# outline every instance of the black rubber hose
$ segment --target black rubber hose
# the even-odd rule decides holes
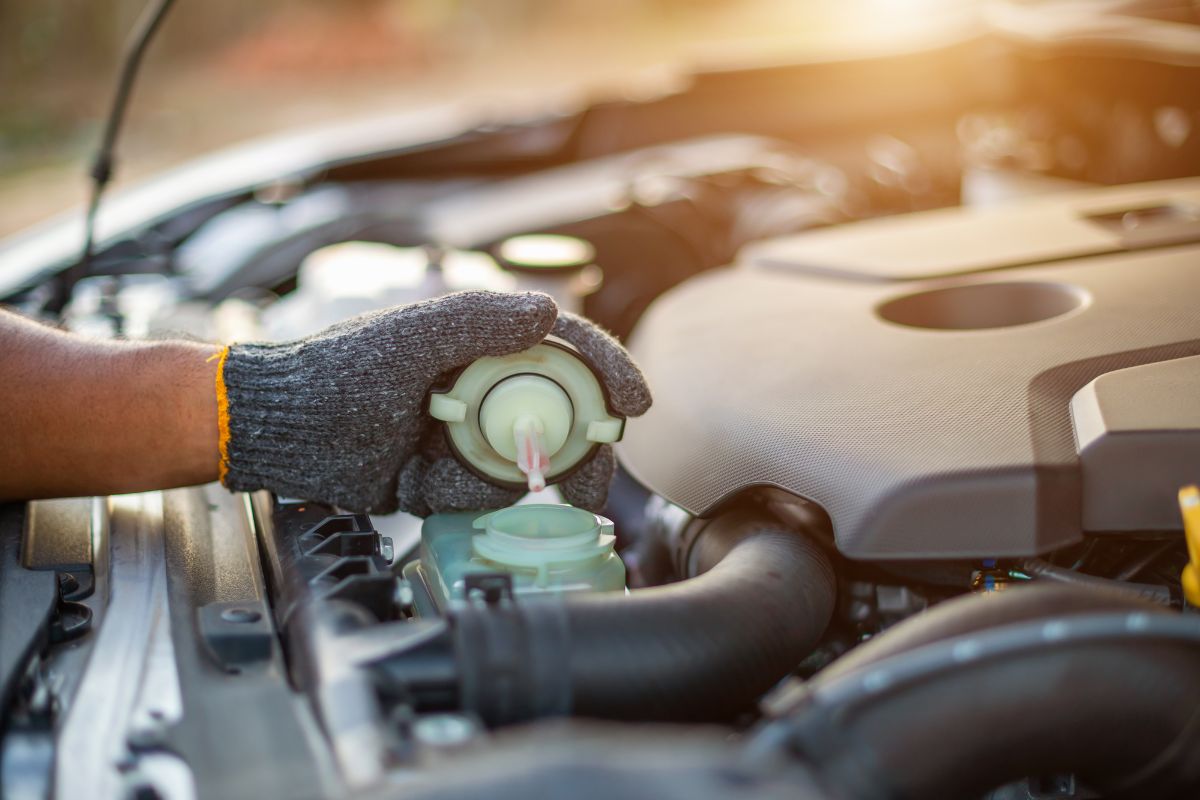
[[[1115,619],[1121,624],[1162,611],[1121,594],[1068,588],[1030,586],[995,597],[972,597],[950,602],[879,637],[851,661],[817,675],[807,701],[785,725],[793,726],[794,746],[851,796],[869,798],[977,797],[991,788],[1023,777],[1072,772],[1106,797],[1191,797],[1197,788],[1200,723],[1200,648],[1191,643],[1139,637],[1126,628],[1120,641],[1059,636],[1087,620]],[[1035,632],[1026,645],[996,656],[990,648],[1023,627]],[[934,667],[912,673],[912,664],[934,657]],[[1039,618],[1057,627],[1048,634]]]
[[[715,522],[700,533],[693,551],[696,577],[671,585],[640,590],[628,598],[584,597],[568,606],[573,713],[592,717],[643,719],[726,719],[749,707],[811,652],[829,624],[836,598],[834,571],[825,553],[809,539],[759,518],[738,515]]]
[[[713,521],[698,534],[689,559],[695,576],[674,584],[635,591],[630,595],[586,595],[559,602],[527,602],[463,608],[449,617],[461,678],[462,706],[497,724],[558,712],[598,718],[653,720],[727,720],[744,711],[810,653],[824,633],[837,599],[834,574],[828,557],[813,541],[763,516],[738,511]],[[398,658],[383,666],[403,682],[403,661]]]

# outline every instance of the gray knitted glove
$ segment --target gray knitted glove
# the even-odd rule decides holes
[[[540,342],[550,331],[574,344],[594,364],[604,380],[614,412],[636,417],[649,407],[650,395],[640,373],[620,344],[587,321],[566,314],[558,318],[553,300],[545,295],[468,292],[361,316],[295,342],[233,345],[223,357],[220,375],[222,482],[231,489],[246,491],[266,488],[283,495],[329,502],[350,510],[386,513],[399,509],[423,516],[432,512],[494,508],[515,503],[521,493],[487,483],[470,472],[449,453],[440,425],[424,414],[426,395],[438,378],[481,357],[517,352]],[[615,465],[611,449],[606,447],[560,486],[568,502],[595,510],[603,505]]]

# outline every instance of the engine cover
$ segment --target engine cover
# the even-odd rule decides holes
[[[1080,539],[1086,485],[1071,410],[1074,396],[1106,372],[1200,355],[1200,181],[1191,180],[1059,196],[988,210],[957,209],[854,224],[765,243],[746,253],[738,265],[694,278],[658,299],[636,329],[630,345],[654,392],[655,406],[642,419],[632,420],[619,454],[629,471],[649,488],[696,514],[705,514],[751,486],[774,486],[818,504],[830,514],[839,550],[856,559],[1030,556]],[[1200,465],[1194,414],[1174,415],[1164,437],[1186,436]],[[1181,391],[1177,407],[1196,409],[1200,396]],[[1104,470],[1105,492],[1114,485],[1111,458]],[[1200,372],[1200,359],[1189,359],[1187,373]],[[1133,482],[1139,467],[1135,459],[1127,465]],[[1179,484],[1163,486],[1171,497]]]

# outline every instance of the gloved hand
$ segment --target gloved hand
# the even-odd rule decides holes
[[[469,292],[359,316],[297,342],[234,345],[222,355],[218,378],[222,483],[235,490],[269,489],[281,495],[323,501],[354,511],[386,513],[399,509],[423,516],[433,512],[495,508],[515,503],[522,493],[490,484],[470,472],[449,453],[440,425],[425,414],[426,395],[439,376],[484,356],[497,356],[528,349],[551,333],[574,344],[602,375],[613,411],[628,416],[641,415],[652,402],[643,377],[621,345],[589,321],[559,312],[548,295]],[[596,511],[603,505],[616,463],[608,446],[559,486],[567,502]]]

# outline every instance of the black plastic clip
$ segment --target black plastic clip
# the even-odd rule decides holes
[[[481,601],[488,606],[495,606],[505,601],[511,601],[514,597],[512,576],[506,573],[492,572],[466,574],[464,581],[464,592],[467,599],[476,602]]]

